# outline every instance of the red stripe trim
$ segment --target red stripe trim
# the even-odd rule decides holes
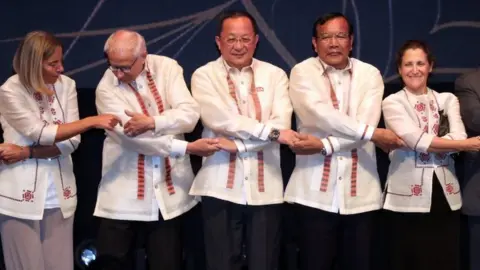
[[[350,193],[352,197],[357,196],[357,182],[358,160],[358,156],[357,149],[353,149],[351,152],[352,161],[351,182],[351,191]],[[328,183],[330,175],[330,169],[332,156],[325,156],[324,163],[324,167],[321,184],[320,191],[325,192],[327,191]],[[323,75],[326,77],[329,82],[330,88],[330,95],[333,107],[337,110],[339,110],[339,103],[334,90],[333,86],[322,62],[319,63],[322,65],[324,71]],[[333,145],[328,136],[327,139],[330,145],[332,150],[332,155],[334,150]],[[362,140],[363,140],[368,128],[368,125],[364,131],[362,136]],[[349,70],[351,81],[353,77],[352,70]],[[349,110],[347,110],[347,115],[349,115]],[[350,85],[351,88],[351,82]]]
[[[255,85],[254,74],[252,69],[252,79],[250,87],[250,94],[252,98],[254,104],[256,120],[260,122],[262,121],[262,111],[261,104],[259,100]],[[265,192],[264,171],[264,154],[262,150],[257,153],[258,167],[257,175],[258,191],[260,192]],[[230,158],[228,175],[227,182],[227,188],[233,188],[235,175],[236,165],[235,161],[236,161],[237,154],[230,154]],[[239,106],[238,105],[238,100],[236,96],[236,89],[234,84],[227,70],[227,82],[229,89],[229,94],[234,100],[238,110],[239,114],[242,114]]]
[[[147,71],[146,78],[147,76],[148,86],[156,103],[158,110],[160,114],[164,112],[164,105],[155,83],[149,71]],[[164,159],[165,169],[165,181],[167,186],[167,190],[170,195],[175,194],[175,190],[171,174],[171,164],[168,157]],[[137,194],[137,198],[142,199],[144,198],[144,189],[145,185],[144,174],[144,157],[143,155],[139,155],[139,161],[141,156],[142,156],[142,164],[139,163],[139,168],[142,167],[141,170],[142,172],[140,176],[140,171],[139,169],[138,182],[138,190]],[[143,114],[149,115],[148,111],[145,105],[144,101],[136,89],[130,84],[128,84],[131,89],[134,93],[139,103],[142,110]]]

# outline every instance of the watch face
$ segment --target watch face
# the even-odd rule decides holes
[[[327,152],[326,154],[326,150],[324,147],[321,151],[321,154],[325,156],[326,156]]]
[[[270,131],[269,139],[275,141],[277,140],[280,134],[280,131],[277,129],[272,129],[271,133]]]

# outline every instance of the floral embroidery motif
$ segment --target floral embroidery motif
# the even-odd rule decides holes
[[[24,191],[24,192],[22,196],[23,200],[29,202],[33,202],[34,196],[34,192],[29,190]]]
[[[39,108],[41,118],[44,123],[44,124],[48,125],[49,123],[45,118],[45,114],[47,109],[45,107],[44,99],[44,95],[38,92],[34,92],[36,93],[33,93],[33,96],[36,101]],[[50,96],[46,96],[46,100],[48,101],[48,105],[52,118],[53,118],[51,122],[56,125],[63,124],[63,123],[64,122],[57,118],[57,112],[55,108],[53,108],[54,103],[56,99],[54,95]]]
[[[425,111],[426,107],[427,106],[423,103],[418,103],[415,105],[415,109],[419,112],[421,112]]]
[[[428,91],[428,101],[424,102],[420,101],[416,101],[413,107],[417,116],[419,127],[423,133],[425,133],[433,135],[437,135],[439,131],[439,119],[440,117],[438,111],[439,106],[435,99],[435,94]],[[448,162],[449,160],[447,155],[437,155],[433,153],[426,153],[416,152],[416,167],[431,167],[435,164],[441,166],[448,166]],[[408,100],[408,94],[407,97]]]
[[[72,197],[71,187],[69,186],[63,189],[63,193],[64,199],[68,199]]]
[[[445,189],[446,189],[446,193],[450,195],[454,194],[454,188],[452,183],[447,183]]]
[[[421,196],[422,194],[422,186],[417,184],[416,185],[412,185],[411,187],[411,191],[413,196]]]
[[[428,162],[430,159],[430,154],[426,153],[421,153],[420,152],[419,157],[422,162]]]

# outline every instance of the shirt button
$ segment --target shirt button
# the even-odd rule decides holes
[[[242,80],[241,82],[242,86],[244,83]]]
[[[155,189],[159,189],[159,184],[156,184],[155,187]]]
[[[342,177],[339,177],[339,180],[342,180]]]
[[[246,104],[246,101],[244,100],[241,102],[244,104]]]
[[[160,166],[156,165],[153,167],[157,168]]]
[[[245,177],[245,180],[248,180],[248,177]]]
[[[339,160],[343,160],[342,156],[341,158],[340,156]]]

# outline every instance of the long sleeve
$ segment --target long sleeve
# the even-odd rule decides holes
[[[76,86],[74,82],[71,86],[66,88],[67,96],[67,102],[66,106],[65,115],[65,123],[69,123],[74,122],[79,120],[79,116],[77,95]],[[77,135],[69,139],[55,144],[58,148],[63,156],[67,156],[73,153],[78,147],[80,143],[81,139],[81,135]]]
[[[474,86],[472,84],[470,78],[473,76],[471,75],[464,75],[458,78],[455,82],[455,95],[457,96],[460,103],[460,107],[461,117],[466,128],[472,136],[480,135],[480,111],[477,109],[480,108],[480,98],[477,91],[480,91],[480,89],[475,90]]]
[[[384,92],[384,86],[382,78],[379,72],[375,72],[372,77],[364,87],[369,89],[365,92],[365,97],[361,102],[355,118],[359,123],[364,123],[370,127],[377,128],[381,115],[381,105]],[[363,140],[354,140],[349,138],[330,136],[329,139],[333,147],[332,152],[341,152],[350,151],[364,145],[367,142]],[[329,150],[327,146],[327,154],[330,154],[328,150]],[[322,142],[326,143],[325,138]]]
[[[9,124],[16,130],[24,136],[28,137],[32,141],[41,145],[53,145],[55,141],[56,133],[58,129],[58,125],[52,124],[46,124],[33,112],[27,99],[26,90],[18,83],[5,83],[0,89],[0,113]]]
[[[314,79],[311,78],[312,74],[310,74],[297,65],[292,69],[290,77],[290,96],[296,115],[300,118],[307,128],[319,129],[335,136],[342,137],[354,140],[358,140],[362,138],[369,140],[369,136],[363,136],[366,134],[373,134],[374,128],[360,122],[354,118],[350,117],[344,113],[339,111],[334,108],[330,101],[330,95],[325,92],[320,91],[314,84]],[[376,96],[372,97],[365,96],[365,99],[358,111],[369,110],[368,106],[372,106],[377,98]],[[371,79],[377,81],[377,74]],[[383,84],[381,90],[383,93]]]
[[[218,134],[243,140],[256,139],[266,141],[270,132],[272,127],[267,124],[261,123],[255,119],[239,114],[233,99],[228,99],[224,93],[220,93],[218,89],[214,88],[215,84],[207,73],[208,69],[204,68],[195,71],[192,77],[192,94],[195,100],[199,103],[201,110],[201,117],[203,125]],[[222,88],[223,91],[229,91]]]
[[[288,93],[288,80],[287,76],[283,71],[279,72],[273,77],[276,83],[273,87],[274,95],[272,105],[271,103],[272,109],[269,119],[263,124],[282,130],[285,129],[290,129],[292,112],[293,111]],[[263,150],[263,148],[269,144],[275,142],[263,141],[256,139],[249,139],[245,140],[242,140],[240,146],[236,141],[239,152],[257,152]]]
[[[126,149],[142,154],[152,156],[167,156],[184,155],[186,151],[187,142],[175,139],[173,135],[166,135],[154,137],[150,135],[141,135],[133,138],[125,135],[123,128],[118,125],[111,131],[107,131],[108,136],[114,141]],[[98,114],[111,114],[115,115],[121,119],[124,125],[130,119],[124,112],[128,105],[123,103],[113,92],[112,90],[99,87],[96,91],[96,103]]]
[[[420,152],[427,153],[432,141],[435,136],[422,131],[408,113],[404,103],[403,104],[398,95],[393,94],[386,98],[382,103],[382,108],[386,127],[390,129],[406,143],[409,148]]]
[[[200,116],[198,104],[192,97],[186,85],[183,75],[183,69],[175,62],[173,62],[168,75],[166,85],[167,100],[171,108],[166,110],[160,115],[153,117],[155,121],[155,134],[159,135],[170,134],[174,135],[191,132],[195,128]]]
[[[445,103],[445,109],[449,122],[449,133],[442,138],[449,139],[458,140],[462,140],[467,138],[467,136],[460,112],[460,105],[458,99],[453,95],[449,95]]]

